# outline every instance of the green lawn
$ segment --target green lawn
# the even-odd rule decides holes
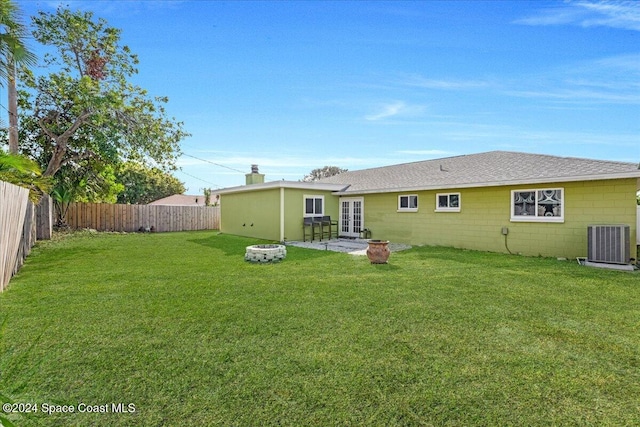
[[[14,402],[38,404],[39,413],[9,416],[14,425],[105,426],[315,425],[431,426],[640,425],[640,274],[579,267],[575,262],[429,247],[392,254],[388,265],[370,265],[366,257],[289,247],[286,261],[268,266],[243,262],[244,247],[257,241],[210,232],[154,234],[81,234],[38,245],[0,300],[0,319],[3,323],[0,362],[0,394]],[[72,405],[76,413],[44,415],[43,409],[60,409],[48,405]],[[108,413],[78,413],[85,405],[102,405]],[[113,413],[122,407],[136,412]]]

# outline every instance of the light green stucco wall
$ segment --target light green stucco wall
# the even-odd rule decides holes
[[[446,193],[461,192],[461,212],[434,212],[436,194],[444,191],[427,191],[364,195],[365,227],[372,230],[372,238],[416,245],[438,245],[498,252],[506,252],[504,237],[501,232],[502,227],[509,227],[508,246],[512,253],[573,258],[587,255],[587,226],[594,224],[628,224],[631,229],[631,247],[634,254],[636,234],[636,192],[638,188],[638,180],[634,179],[510,186],[447,190]],[[564,187],[565,211],[565,223],[510,222],[511,190],[553,188]],[[398,194],[419,194],[419,212],[397,212]]]
[[[364,195],[364,226],[372,231],[371,238],[415,245],[438,245],[506,253],[504,237],[501,232],[502,227],[509,227],[508,246],[513,253],[573,258],[587,255],[587,226],[594,224],[628,224],[631,229],[631,251],[634,255],[637,222],[636,192],[640,186],[640,180],[632,179],[459,189],[448,189],[446,193],[460,192],[462,212],[434,212],[436,194],[444,191],[425,191]],[[223,194],[221,198],[221,232],[275,241],[280,241],[280,187],[265,190]],[[564,187],[565,223],[510,222],[511,190],[553,188]],[[304,195],[325,195],[325,214],[337,220],[339,213],[339,198],[326,191],[284,188],[284,238],[289,241],[302,240],[302,220],[304,213]],[[398,194],[419,194],[419,212],[397,212]]]
[[[280,241],[280,206],[281,188],[225,194],[221,195],[221,224],[220,229],[224,233],[275,241]],[[338,198],[329,191],[325,191],[284,188],[284,239],[291,241],[303,239],[303,230],[302,226],[304,211],[304,195],[323,195],[325,202],[325,215],[329,215],[334,219],[338,220]]]
[[[223,194],[220,201],[221,211],[221,221],[220,230],[224,233],[275,241],[279,240],[280,208],[280,189],[268,189],[259,191],[244,192],[231,194]]]
[[[333,219],[338,220],[338,197],[334,196],[331,191],[323,191],[299,189],[291,189],[287,188],[285,192],[285,240],[292,241],[299,241],[303,240],[303,230],[302,226],[304,213],[304,195],[323,195],[325,204],[324,209],[324,215],[329,215]]]

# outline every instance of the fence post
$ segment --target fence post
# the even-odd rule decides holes
[[[53,218],[52,201],[51,197],[45,194],[41,197],[40,201],[36,207],[36,236],[37,240],[47,240],[51,239],[52,233]]]

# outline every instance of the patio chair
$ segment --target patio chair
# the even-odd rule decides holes
[[[318,216],[317,217],[313,217],[313,221],[316,225],[318,227],[320,240],[321,242],[325,237],[330,240],[331,236],[331,231],[330,224],[326,223],[323,216]]]
[[[308,231],[310,235],[310,241],[316,240],[315,239],[315,233],[316,227],[320,227],[321,225],[312,217],[304,217],[303,220],[303,241],[306,241],[307,233]]]
[[[338,221],[336,220],[331,220],[331,216],[324,216],[323,215],[322,220],[323,227],[328,227],[329,231],[329,239],[331,239],[334,235],[337,239],[338,237]],[[335,234],[334,231],[334,225],[335,227]]]

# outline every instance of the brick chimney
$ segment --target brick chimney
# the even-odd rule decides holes
[[[246,185],[259,184],[264,183],[264,179],[265,175],[264,174],[260,174],[258,169],[258,165],[252,163],[251,168],[251,173],[245,175],[246,177]]]

